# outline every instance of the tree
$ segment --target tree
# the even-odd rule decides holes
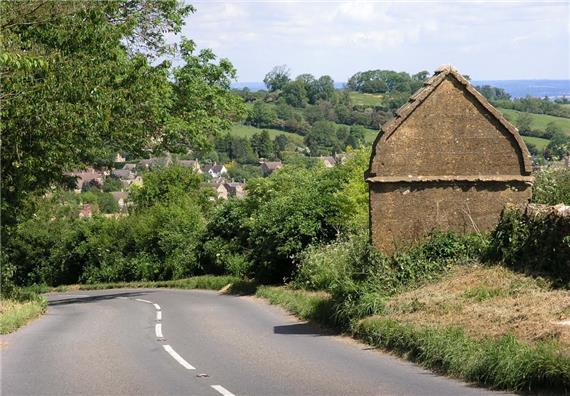
[[[239,163],[253,163],[257,162],[257,157],[251,145],[249,140],[246,138],[241,138],[233,135],[231,142],[230,159],[235,160]]]
[[[545,131],[548,135],[553,136],[557,134],[561,134],[563,132],[562,131],[561,127],[557,124],[553,122],[549,122],[546,127],[545,130]]]
[[[310,131],[305,137],[305,143],[310,150],[312,156],[329,155],[336,151],[340,151],[339,143],[336,134],[336,124],[328,121],[317,121],[313,126]]]
[[[300,81],[296,80],[294,81],[290,81],[285,84],[282,89],[282,96],[286,103],[294,107],[304,107],[307,103],[307,92],[304,83]]]
[[[75,168],[95,163],[120,151],[126,151],[137,157],[149,150],[178,149],[205,145],[205,134],[228,127],[230,115],[240,112],[238,101],[228,97],[229,81],[236,74],[228,61],[212,64],[213,54],[208,50],[194,56],[191,42],[184,42],[182,54],[185,64],[176,71],[171,79],[171,65],[167,61],[156,63],[156,58],[172,50],[172,46],[166,44],[165,35],[181,31],[184,19],[193,9],[174,0],[126,0],[106,2],[75,1],[70,2],[28,0],[19,2],[0,2],[2,30],[0,65],[2,106],[1,110],[2,212],[3,225],[13,224],[26,199],[35,194],[42,194],[54,185],[67,185],[71,179],[63,174]]]
[[[530,114],[526,113],[520,113],[516,121],[516,125],[519,130],[525,132],[530,131],[531,129],[532,124],[533,120]]]
[[[262,130],[261,134],[254,134],[251,139],[251,143],[254,150],[260,158],[273,158],[274,154],[274,146],[272,141],[267,130]]]
[[[287,136],[283,134],[279,134],[275,139],[274,142],[275,150],[279,152],[281,152],[285,150],[289,142],[289,140]]]
[[[270,92],[281,90],[290,80],[290,72],[289,68],[285,65],[275,66],[270,72],[266,74],[263,81]]]
[[[267,127],[271,127],[275,121],[276,115],[274,108],[267,104],[260,101],[256,101],[253,106],[247,121],[251,124],[259,128]]]
[[[570,137],[567,136],[561,133],[555,133],[548,144],[545,149],[544,154],[545,159],[556,161],[556,160],[560,160],[569,155],[570,155]]]

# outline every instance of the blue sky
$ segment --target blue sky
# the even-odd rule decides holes
[[[318,76],[328,74],[338,81],[346,81],[354,72],[370,69],[388,69],[412,72],[423,70],[433,71],[438,65],[450,63],[474,79],[570,79],[570,2],[566,1],[296,1],[207,1],[190,1],[198,10],[189,18],[182,34],[195,40],[199,47],[211,47],[218,56],[229,58],[237,69],[239,81],[260,81],[273,66],[284,64],[289,66],[293,76],[303,73],[311,73]]]

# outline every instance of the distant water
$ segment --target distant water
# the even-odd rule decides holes
[[[547,96],[551,98],[556,98],[565,96],[570,98],[570,80],[475,80],[471,82],[475,85],[489,85],[503,89],[509,93],[513,98],[525,97],[529,95],[535,97],[542,97]],[[246,87],[253,91],[257,91],[266,88],[263,82],[240,82],[232,84],[233,88],[241,89]],[[335,86],[338,90],[344,88],[345,82],[335,82]]]
[[[488,85],[503,89],[509,93],[512,97],[517,98],[529,96],[538,97],[544,97],[557,98],[565,96],[570,98],[570,80],[475,80],[471,82],[475,85]]]

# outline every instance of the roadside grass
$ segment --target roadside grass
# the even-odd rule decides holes
[[[383,317],[405,324],[411,324],[427,328],[444,327],[459,327],[464,329],[465,335],[477,339],[488,337],[497,338],[512,334],[517,340],[530,344],[537,344],[546,340],[557,341],[560,349],[570,356],[570,326],[562,325],[562,321],[570,319],[570,290],[552,288],[549,282],[540,278],[529,277],[500,266],[491,266],[469,265],[455,267],[441,280],[394,296],[386,301]]]
[[[37,299],[26,301],[19,301],[11,299],[0,299],[0,334],[7,334],[13,332],[30,321],[38,317],[44,313],[47,307],[47,301],[43,298],[35,298]]]
[[[562,392],[570,390],[570,341],[567,326],[562,326],[559,322],[570,317],[570,294],[567,290],[552,289],[547,281],[518,274],[501,267],[483,267],[479,265],[456,265],[443,277],[410,290],[400,292],[381,302],[386,305],[383,313],[361,319],[353,318],[348,331],[352,336],[369,344],[397,354],[437,372],[498,389],[535,392],[545,389]],[[335,302],[327,292],[293,289],[287,286],[276,287],[260,286],[255,295],[284,308],[301,319],[311,320],[337,330],[345,328],[337,319]]]
[[[531,128],[534,130],[544,131],[549,123],[553,122],[561,128],[563,133],[570,136],[570,119],[566,118],[548,115],[531,113],[526,113],[531,116],[532,120]],[[510,122],[515,123],[518,118],[522,112],[510,109],[498,108],[498,109]]]
[[[281,306],[294,315],[304,320],[311,320],[327,326],[334,326],[333,316],[333,303],[329,294],[325,292],[317,292],[294,289],[284,286],[259,286],[254,296],[266,299],[270,304]]]

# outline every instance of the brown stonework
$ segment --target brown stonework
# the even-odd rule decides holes
[[[527,202],[530,198],[532,182],[530,158],[526,147],[516,129],[450,65],[439,69],[410,100],[396,112],[396,117],[384,126],[375,142],[366,179],[370,186],[370,222],[371,240],[378,249],[389,254],[398,246],[412,243],[433,230],[453,230],[459,232],[485,231],[494,227],[505,204]]]

